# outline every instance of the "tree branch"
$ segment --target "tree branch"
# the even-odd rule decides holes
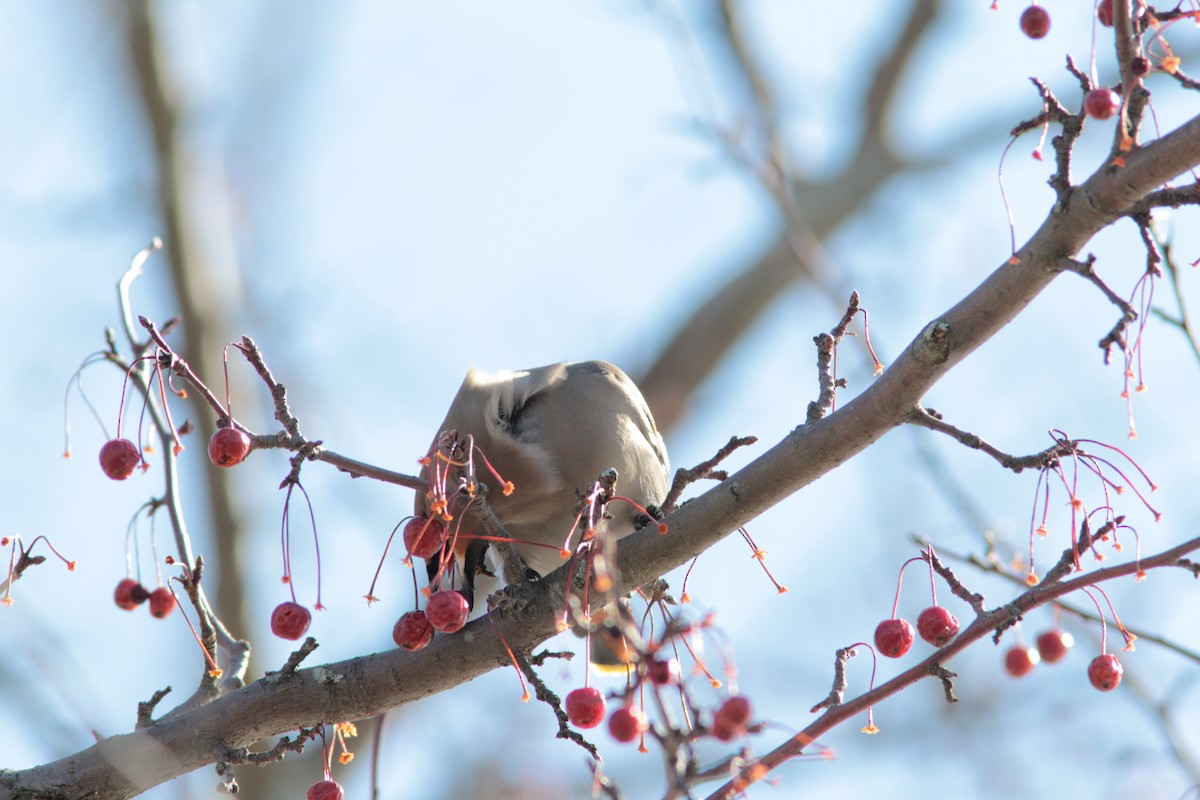
[[[943,375],[1018,315],[1060,272],[1059,259],[1075,255],[1095,233],[1123,215],[1145,195],[1200,162],[1200,117],[1130,154],[1124,168],[1105,167],[1076,189],[1064,208],[1056,208],[1036,234],[1018,252],[1017,263],[1005,262],[960,302],[929,323],[875,383],[841,409],[812,424],[798,427],[771,449],[708,492],[675,510],[667,519],[670,534],[661,536],[653,525],[621,541],[617,556],[620,591],[642,585],[696,556],[767,509],[859,453],[890,430],[906,421],[923,396]],[[230,749],[324,720],[365,718],[450,688],[509,661],[506,650],[487,619],[468,625],[465,635],[440,636],[418,654],[397,650],[301,670],[275,683],[260,681],[145,729],[106,739],[88,749],[47,765],[0,774],[0,800],[22,797],[125,798],[196,768],[225,759]],[[493,621],[515,651],[527,652],[556,633],[561,602],[550,591],[533,601],[519,619],[501,616]],[[1052,600],[1088,583],[1133,573],[1139,566],[1131,562],[1026,592],[1028,607]],[[916,679],[906,673],[868,694],[828,712],[822,719],[855,714]],[[976,620],[957,640],[935,655],[939,664],[1000,623],[994,614],[1009,613],[1006,607]],[[1196,539],[1141,563],[1144,569],[1177,558],[1200,545]],[[802,748],[783,746],[759,764],[781,763]],[[546,578],[542,585],[562,588],[566,566]],[[933,662],[914,666],[926,678]]]

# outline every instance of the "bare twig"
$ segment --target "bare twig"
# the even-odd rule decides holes
[[[527,679],[534,687],[536,698],[550,706],[553,711],[558,722],[559,728],[555,738],[566,739],[576,743],[590,754],[593,759],[600,760],[600,756],[596,746],[583,737],[580,733],[572,728],[560,698],[545,684],[531,664],[530,660],[518,654],[516,658],[517,663]]]
[[[941,415],[933,409],[927,409],[917,406],[905,421],[948,435],[967,447],[981,451],[993,458],[1002,466],[1016,473],[1029,469],[1043,469],[1062,453],[1061,445],[1056,445],[1034,454],[1023,456],[1014,456],[1000,450],[987,442],[977,435],[960,429],[944,421]]]
[[[687,486],[702,479],[723,480],[727,479],[727,473],[714,468],[737,449],[757,443],[757,437],[751,436],[741,437],[733,436],[713,457],[688,469],[681,468],[676,471],[670,490],[660,507],[663,513],[669,513],[674,510],[679,499]]]
[[[155,708],[173,689],[169,686],[162,689],[155,691],[149,700],[140,702],[138,704],[136,729],[143,729],[149,727],[154,724],[152,716]]]
[[[837,707],[842,704],[845,692],[848,687],[846,676],[846,668],[848,660],[856,654],[856,649],[852,647],[838,649],[835,654],[835,661],[833,685],[828,696],[813,706],[810,711],[814,713],[823,710]]]
[[[1058,265],[1062,270],[1080,275],[1097,287],[1113,305],[1117,306],[1122,316],[1105,337],[1100,340],[1099,346],[1104,354],[1104,363],[1109,364],[1112,360],[1112,349],[1115,344],[1124,350],[1127,342],[1126,333],[1128,326],[1138,319],[1138,313],[1132,306],[1107,285],[1094,269],[1095,255],[1089,255],[1086,261],[1082,262],[1068,258],[1059,259]]]

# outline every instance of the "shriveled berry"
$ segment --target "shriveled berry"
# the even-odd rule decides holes
[[[424,516],[416,516],[405,525],[403,532],[403,539],[406,550],[409,554],[427,560],[435,556],[440,550],[446,538],[445,527],[441,521]]]
[[[99,454],[99,461],[103,472],[111,479],[121,481],[130,477],[141,458],[141,454],[137,446],[130,440],[122,438],[108,441],[102,447]]]
[[[1084,106],[1086,113],[1097,120],[1108,120],[1116,114],[1120,106],[1120,96],[1112,90],[1107,88],[1098,88],[1089,91],[1085,97]]]
[[[278,605],[272,612],[270,623],[272,633],[281,638],[292,640],[298,640],[308,629],[311,623],[311,613],[303,606],[290,600]]]
[[[1137,56],[1130,60],[1130,68],[1132,73],[1138,77],[1145,77],[1150,73],[1151,67],[1149,60],[1141,56]]]
[[[918,618],[917,629],[922,639],[938,648],[944,645],[956,636],[959,630],[959,622],[956,617],[943,607],[939,606],[932,606],[922,611]]]
[[[712,728],[713,736],[722,741],[728,741],[745,735],[747,731],[747,725],[751,716],[751,704],[744,696],[735,695],[726,699],[714,714]]]
[[[1042,633],[1036,638],[1036,644],[1041,660],[1050,663],[1055,663],[1063,659],[1074,642],[1071,635],[1057,628]]]
[[[1087,671],[1089,680],[1096,689],[1107,692],[1113,690],[1120,684],[1124,669],[1115,655],[1106,653],[1096,657],[1090,663]]]
[[[1050,28],[1050,17],[1044,8],[1037,5],[1031,5],[1025,9],[1020,18],[1020,28],[1029,37],[1033,39],[1040,39],[1046,36]]]
[[[585,729],[596,727],[605,718],[606,702],[600,691],[592,687],[582,687],[571,691],[566,697],[565,708],[569,720],[574,726]]]
[[[210,459],[215,466],[226,468],[234,466],[244,460],[250,451],[251,443],[249,436],[240,430],[232,427],[221,427],[214,432],[208,443],[208,451]]]
[[[149,607],[151,615],[158,619],[162,619],[168,616],[175,608],[176,602],[174,597],[168,588],[161,586],[148,593]]]
[[[454,590],[440,590],[431,595],[426,605],[425,614],[429,622],[436,631],[444,633],[453,633],[461,629],[466,623],[469,613],[469,606],[465,597],[461,592]]]
[[[1096,15],[1099,22],[1104,26],[1109,27],[1113,27],[1113,4],[1112,0],[1101,0],[1096,9]]]
[[[646,665],[646,676],[654,685],[661,686],[678,683],[680,675],[679,662],[673,658],[666,659],[653,659],[648,661]]]
[[[307,800],[344,800],[344,791],[340,784],[330,779],[325,779],[311,786],[306,794]]]
[[[626,743],[637,740],[648,728],[649,724],[646,715],[639,707],[628,705],[617,709],[610,715],[608,725],[609,731],[613,738],[619,742]]]
[[[911,624],[900,618],[892,618],[882,621],[876,628],[874,639],[877,650],[883,655],[892,658],[899,658],[908,652],[915,639],[915,632]]]
[[[1013,677],[1023,677],[1031,671],[1040,658],[1036,650],[1020,646],[1014,646],[1005,653],[1005,670]]]
[[[126,578],[119,582],[114,592],[114,600],[117,606],[124,610],[132,610],[149,598],[150,594],[143,586],[134,579]]]
[[[398,646],[409,651],[418,651],[427,646],[433,637],[434,630],[423,611],[417,610],[404,613],[395,624],[393,630],[393,639]]]

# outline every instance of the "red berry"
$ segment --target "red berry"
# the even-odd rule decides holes
[[[149,593],[149,607],[151,615],[159,619],[166,618],[174,609],[176,605],[175,599],[168,588],[161,586]]]
[[[751,703],[743,696],[735,695],[726,699],[714,714],[712,732],[715,737],[722,741],[729,741],[747,733],[747,725],[751,716]]]
[[[568,718],[572,724],[579,728],[589,728],[596,727],[604,718],[606,707],[605,699],[599,690],[591,687],[583,687],[573,690],[567,695],[565,705]]]
[[[306,608],[299,604],[291,601],[287,601],[278,605],[272,612],[270,623],[272,633],[281,638],[292,640],[298,640],[308,629],[311,623],[311,614]]]
[[[215,466],[226,468],[234,466],[244,460],[250,451],[251,443],[249,436],[240,430],[232,427],[220,427],[213,434],[208,443],[208,451],[210,459]]]
[[[647,662],[646,669],[646,676],[654,685],[661,686],[678,683],[680,675],[679,662],[673,658],[667,659],[654,659]]]
[[[641,709],[635,706],[621,706],[610,715],[608,725],[609,731],[613,738],[619,742],[626,743],[631,742],[639,738],[649,727],[647,717]]]
[[[1136,56],[1130,62],[1130,68],[1132,73],[1138,77],[1145,77],[1150,73],[1151,67],[1149,60],[1141,56]]]
[[[1102,25],[1108,27],[1113,27],[1113,5],[1112,0],[1101,0],[1096,9],[1096,14],[1097,18]]]
[[[411,555],[428,560],[439,552],[445,540],[445,526],[438,520],[423,516],[418,516],[410,520],[406,525],[403,532],[403,539],[406,550]]]
[[[108,441],[102,447],[99,454],[99,459],[103,472],[110,478],[114,480],[125,480],[131,476],[135,468],[141,459],[141,454],[137,446],[130,440],[122,438]]]
[[[311,786],[307,793],[307,800],[344,800],[344,790],[338,783],[329,779],[325,779]]]
[[[1050,28],[1050,17],[1043,7],[1032,5],[1025,9],[1020,18],[1020,28],[1029,37],[1033,39],[1040,39],[1046,36]]]
[[[1063,659],[1073,643],[1073,638],[1067,633],[1056,628],[1042,633],[1036,638],[1036,644],[1041,660],[1050,663],[1055,663]]]
[[[1028,674],[1039,660],[1038,651],[1017,645],[1008,650],[1005,656],[1005,668],[1009,675],[1020,678]]]
[[[436,631],[444,633],[453,633],[461,629],[466,623],[469,613],[469,606],[465,597],[462,593],[455,590],[440,590],[432,594],[426,605],[425,614],[429,622]]]
[[[956,617],[943,607],[939,606],[932,606],[922,611],[918,618],[917,629],[922,639],[938,648],[944,645],[956,636],[959,630],[959,622]]]
[[[402,615],[393,627],[393,639],[398,646],[409,651],[418,651],[427,646],[433,637],[434,631],[423,611],[418,610],[408,612]]]
[[[1085,97],[1084,106],[1086,113],[1097,120],[1107,120],[1116,114],[1120,106],[1120,96],[1112,90],[1107,88],[1098,88],[1089,91]]]
[[[117,606],[124,610],[131,610],[147,600],[151,594],[139,583],[129,577],[119,582],[114,593],[114,599]]]
[[[893,658],[901,657],[909,650],[915,639],[915,632],[911,624],[900,618],[891,618],[883,621],[877,626],[874,638],[877,649],[882,655]]]
[[[1114,689],[1120,684],[1124,669],[1114,654],[1102,654],[1091,661],[1087,670],[1089,680],[1094,687],[1101,691],[1110,691]]]

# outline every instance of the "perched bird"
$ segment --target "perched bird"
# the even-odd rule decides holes
[[[584,526],[577,524],[582,495],[589,492],[605,470],[617,471],[616,493],[647,507],[663,503],[669,487],[668,457],[662,437],[638,388],[618,367],[599,360],[492,373],[471,369],[452,402],[421,474],[437,489],[416,495],[415,510],[418,515],[444,512],[454,518],[445,525],[453,538],[458,575],[433,557],[428,563],[430,577],[450,575],[472,604],[479,574],[488,572],[485,557],[489,547],[488,532],[476,514],[467,508],[472,482],[486,484],[486,502],[513,541],[511,546],[527,567],[542,576],[565,564],[563,550],[576,547]],[[633,532],[642,513],[626,502],[609,502],[606,516],[595,528],[618,538]],[[527,576],[504,574],[509,584]]]

